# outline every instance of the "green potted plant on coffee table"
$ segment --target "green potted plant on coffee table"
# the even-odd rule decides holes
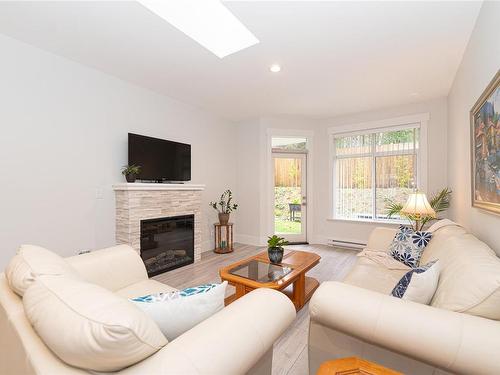
[[[287,241],[283,238],[276,235],[268,237],[268,256],[271,263],[278,264],[282,262],[284,250],[283,246],[289,245]]]

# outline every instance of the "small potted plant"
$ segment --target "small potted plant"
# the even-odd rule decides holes
[[[238,204],[232,203],[232,192],[228,188],[221,196],[218,202],[210,202],[209,205],[213,208],[218,211],[219,221],[220,224],[225,225],[229,222],[230,213],[238,208]]]
[[[274,264],[278,264],[282,262],[284,250],[283,246],[285,246],[289,243],[284,238],[273,235],[272,237],[268,237],[268,255],[270,262]]]
[[[141,167],[136,165],[127,165],[122,167],[122,173],[125,177],[127,182],[131,183],[135,182],[136,179],[139,173],[140,173]]]

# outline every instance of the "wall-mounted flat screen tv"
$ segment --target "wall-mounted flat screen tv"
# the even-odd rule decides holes
[[[141,170],[137,178],[141,180],[162,182],[160,181],[187,181],[191,180],[191,145],[140,135],[128,133],[128,163],[140,166]]]

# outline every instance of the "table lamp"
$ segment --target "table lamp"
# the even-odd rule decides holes
[[[423,228],[419,228],[419,223],[424,216],[436,217],[436,213],[429,203],[426,196],[423,192],[416,191],[410,194],[407,201],[400,212],[410,217],[415,220],[415,230],[420,230]]]

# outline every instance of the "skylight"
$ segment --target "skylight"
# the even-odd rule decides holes
[[[224,57],[260,42],[219,0],[138,0],[138,2],[162,18],[210,51],[220,58]]]

